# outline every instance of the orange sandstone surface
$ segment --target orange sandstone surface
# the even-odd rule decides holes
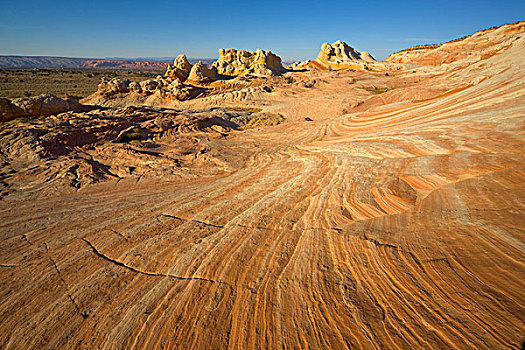
[[[106,106],[35,119],[16,119],[0,125],[0,349],[58,348],[71,349],[298,349],[519,349],[525,340],[525,39],[522,22],[483,33],[493,45],[472,45],[472,55],[437,67],[388,63],[378,71],[310,70],[285,73],[292,78],[274,77],[215,83],[216,91],[187,101],[139,95],[148,106],[137,106],[137,99],[128,94],[95,97]],[[456,44],[482,40],[475,35]]]

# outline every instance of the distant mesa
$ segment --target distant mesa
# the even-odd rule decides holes
[[[106,59],[74,58],[62,57],[40,56],[8,56],[0,55],[0,69],[7,69],[51,68],[64,69],[109,69],[144,70],[164,70],[167,63],[166,61],[150,61],[140,60],[142,61],[127,59],[128,60]]]

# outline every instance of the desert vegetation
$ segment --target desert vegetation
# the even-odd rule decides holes
[[[241,129],[251,129],[263,126],[273,126],[281,124],[285,119],[281,114],[267,113],[258,115],[249,120]]]
[[[9,98],[17,98],[35,96],[45,93],[49,93],[59,97],[64,97],[70,95],[84,97],[89,95],[95,92],[102,77],[120,77],[125,80],[136,81],[151,79],[164,72],[148,71],[118,70],[98,69],[50,69],[40,68],[38,69],[0,69],[0,97]]]
[[[373,87],[364,87],[363,89],[377,95],[377,94],[381,94],[391,90],[393,90],[393,88],[385,87],[381,88]]]

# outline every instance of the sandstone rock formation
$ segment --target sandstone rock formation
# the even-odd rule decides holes
[[[193,86],[181,83],[178,78],[173,79],[168,77],[159,76],[155,79],[151,79],[139,82],[135,82],[123,81],[119,78],[115,78],[111,79],[103,78],[98,87],[98,92],[83,100],[87,103],[104,105],[106,100],[122,99],[124,101],[129,100],[130,104],[137,104],[133,102],[143,101],[147,97],[151,95],[155,95],[159,98],[176,100],[181,101],[190,99],[195,97],[199,94],[200,90]],[[129,95],[133,92],[133,96]]]
[[[123,81],[118,78],[109,79],[103,78],[98,87],[98,92],[84,99],[85,103],[104,105],[117,105],[121,106],[128,105],[153,104],[153,105],[172,104],[176,101],[184,101],[199,96],[203,97],[204,88],[197,85],[206,84],[208,95],[215,92],[207,86],[213,82],[221,79],[220,75],[236,76],[248,74],[258,76],[270,76],[282,73],[285,71],[280,58],[269,51],[264,51],[259,49],[255,52],[231,49],[221,49],[219,59],[209,68],[200,61],[193,65],[189,63],[185,55],[180,55],[174,60],[174,64],[168,67],[164,75],[156,78],[138,82]],[[243,99],[246,95],[246,91],[238,91],[246,88],[251,94],[250,85],[234,89],[225,89],[226,85],[218,83],[215,87],[222,93],[229,94],[224,98]]]
[[[259,76],[269,76],[279,74],[285,71],[285,70],[281,62],[281,58],[274,54],[268,50],[264,51],[259,49],[255,52],[233,49],[220,49],[219,52],[220,55],[218,60],[212,64],[219,74],[232,76],[244,74],[249,74]]]
[[[367,52],[360,53],[344,42],[339,40],[331,44],[327,43],[323,43],[321,50],[317,58],[311,63],[313,67],[324,69],[333,69],[335,70],[352,68],[357,69],[367,69],[367,64],[376,62],[374,58]]]
[[[405,63],[430,66],[437,66],[462,60],[477,60],[489,57],[505,50],[511,46],[512,42],[516,40],[522,35],[525,30],[525,22],[522,21],[479,31],[472,35],[461,38],[443,44],[415,46],[392,54],[385,59],[385,62],[396,63]]]
[[[441,46],[441,44],[431,44],[427,45],[419,45],[412,47],[390,54],[385,60],[385,62],[396,63],[406,63],[410,64],[418,61],[419,58],[425,54]]]
[[[176,108],[131,107],[99,109],[84,113],[66,113],[39,120],[17,120],[0,126],[0,349],[372,349],[522,349],[525,331],[524,295],[525,285],[525,151],[524,126],[525,104],[525,30],[516,24],[475,39],[477,43],[494,42],[480,54],[439,66],[417,66],[388,75],[359,70],[290,72],[296,82],[290,85],[280,78],[263,79],[273,90],[272,95],[245,91],[242,104],[218,94],[178,103]],[[154,94],[125,93],[127,97],[154,98],[179,80],[156,79]],[[282,124],[239,130],[235,125],[272,122],[278,114],[284,117]],[[301,83],[315,81],[314,88],[305,88]]]
[[[208,83],[218,78],[217,71],[215,67],[213,67],[210,69],[204,65],[200,60],[192,67],[187,79],[190,82],[199,83],[197,84],[204,83]]]
[[[159,85],[158,81],[157,80],[149,79],[148,80],[142,81],[139,83],[141,90],[141,91],[148,92],[154,92],[157,88]]]
[[[301,61],[295,62],[288,66],[286,68],[290,70],[301,70],[308,69],[310,64],[313,61],[309,60],[304,60],[306,61]]]
[[[128,81],[124,81],[117,77],[115,78],[109,79],[105,77],[103,77],[102,79],[101,77],[101,82],[98,86],[98,92],[111,94],[124,93],[129,91],[129,86],[130,82]]]
[[[188,61],[186,55],[182,54],[175,59],[173,65],[168,67],[165,76],[173,79],[177,79],[183,82],[187,79],[190,73],[192,66]]]
[[[32,117],[53,115],[69,111],[81,111],[86,109],[88,107],[82,106],[76,98],[71,98],[62,99],[49,94],[44,94],[40,96],[10,100],[6,98],[0,98],[0,123],[21,117]]]

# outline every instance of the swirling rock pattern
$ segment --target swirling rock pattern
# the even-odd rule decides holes
[[[288,122],[276,126],[237,132],[214,143],[234,169],[215,176],[169,181],[157,178],[103,182],[85,187],[82,191],[53,196],[6,199],[0,203],[0,348],[48,348],[249,349],[253,348],[386,349],[434,348],[451,349],[501,349],[522,347],[525,331],[525,226],[525,148],[524,127],[525,101],[524,36],[504,52],[471,65],[433,73],[407,89],[425,90],[420,99],[407,99],[394,89],[338,115],[334,106],[348,103],[348,75],[319,72],[313,89],[296,86],[274,92],[274,110],[286,114]],[[314,121],[303,121],[307,110]]]

